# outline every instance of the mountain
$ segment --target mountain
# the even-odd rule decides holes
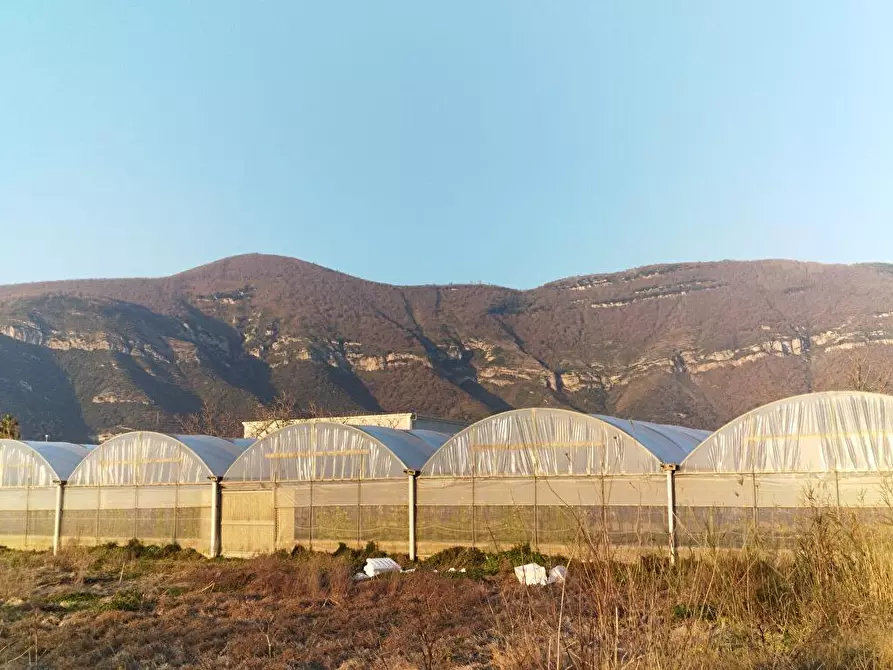
[[[893,266],[880,264],[848,266],[782,261],[684,263],[563,279],[526,292],[490,285],[396,286],[370,282],[292,258],[244,254],[165,278],[51,282],[0,287],[0,409],[17,414],[27,437],[79,440],[128,428],[175,430],[178,414],[196,412],[207,399],[246,419],[282,390],[336,412],[403,410],[469,420],[514,407],[554,406],[711,428],[753,407],[787,395],[851,385],[854,369],[884,381],[893,350]]]

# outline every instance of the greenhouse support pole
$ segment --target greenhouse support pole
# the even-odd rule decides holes
[[[472,472],[471,483],[471,522],[472,544],[473,549],[477,547],[476,517],[475,475]]]
[[[416,481],[419,471],[408,469],[404,471],[408,477],[408,521],[409,525],[408,530],[408,551],[410,561],[415,561],[417,557],[416,536]]]
[[[211,558],[215,558],[220,555],[221,549],[220,533],[221,529],[220,497],[220,477],[215,476],[209,478],[212,483],[211,512],[211,539],[210,554]]]
[[[675,473],[677,469],[677,464],[664,464],[662,467],[666,474],[667,492],[667,508],[669,551],[669,559],[670,565],[675,565],[677,556],[676,515],[675,478]]]
[[[54,525],[53,544],[53,554],[57,555],[61,545],[61,537],[62,519],[64,492],[64,487],[66,483],[64,480],[58,480],[54,482],[57,488],[56,493],[56,501]]]
[[[309,498],[308,541],[309,549],[313,551],[313,522],[314,516],[313,483],[312,477],[309,483]]]

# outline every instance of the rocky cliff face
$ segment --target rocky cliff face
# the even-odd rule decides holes
[[[880,380],[893,348],[893,273],[889,266],[828,266],[780,261],[670,265],[562,280],[528,292],[480,285],[397,287],[368,282],[293,259],[252,255],[228,259],[171,277],[158,279],[82,281],[0,287],[0,408],[20,415],[26,434],[76,440],[123,428],[174,429],[175,415],[196,411],[204,399],[214,401],[249,419],[255,406],[283,390],[338,412],[409,410],[469,420],[513,407],[552,405],[711,428],[752,407],[789,394],[849,385],[856,356]]]

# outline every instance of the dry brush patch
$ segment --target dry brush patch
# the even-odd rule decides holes
[[[496,668],[500,669],[719,668],[764,670],[770,668],[893,668],[893,538],[883,526],[866,526],[837,510],[818,510],[800,534],[796,549],[786,551],[751,550],[732,552],[709,548],[684,556],[672,567],[660,555],[620,561],[613,548],[593,542],[570,549],[568,559],[545,558],[522,546],[496,556],[475,550],[449,550],[417,566],[419,570],[357,583],[350,578],[369,551],[326,554],[301,551],[246,560],[208,560],[172,548],[125,547],[73,548],[56,555],[16,552],[0,552],[0,662],[12,667],[168,668]],[[527,560],[569,562],[569,580],[549,587],[523,587],[513,578],[512,565]]]
[[[0,612],[0,662],[13,667],[123,667],[322,668],[387,666],[444,667],[475,653],[473,644],[465,642],[475,631],[482,602],[495,596],[493,586],[467,579],[448,579],[426,572],[393,576],[357,584],[350,579],[356,567],[349,557],[307,553],[297,556],[264,556],[249,560],[208,560],[177,556],[134,556],[126,547],[66,550],[57,557],[34,553],[4,552],[0,558],[0,581],[8,585],[18,580],[20,587],[8,591]]]
[[[627,562],[612,560],[610,548],[587,546],[585,560],[571,565],[571,577],[561,591],[513,588],[503,591],[503,606],[496,616],[499,637],[492,651],[493,666],[505,669],[538,668],[872,668],[893,667],[893,624],[893,542],[886,528],[864,526],[844,512],[819,509],[801,533],[795,551],[723,551],[707,548],[681,560],[673,568],[661,559]]]

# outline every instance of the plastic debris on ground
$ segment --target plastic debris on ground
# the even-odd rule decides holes
[[[565,566],[555,566],[547,573],[546,568],[535,563],[515,567],[515,575],[519,582],[524,585],[537,585],[544,586],[549,584],[560,583],[565,581],[567,577],[567,570]]]
[[[545,585],[547,582],[547,575],[545,567],[534,563],[524,565],[515,567],[514,569],[516,577],[520,583],[527,586],[532,585]]]
[[[371,579],[371,577],[363,572],[358,572],[352,577],[353,581],[364,581],[370,579]]]
[[[562,565],[559,565],[552,568],[549,573],[547,580],[549,584],[564,582],[567,577],[567,571],[566,567]]]
[[[375,577],[379,575],[391,572],[400,572],[402,567],[390,558],[367,558],[364,570],[365,574],[370,577]]]

